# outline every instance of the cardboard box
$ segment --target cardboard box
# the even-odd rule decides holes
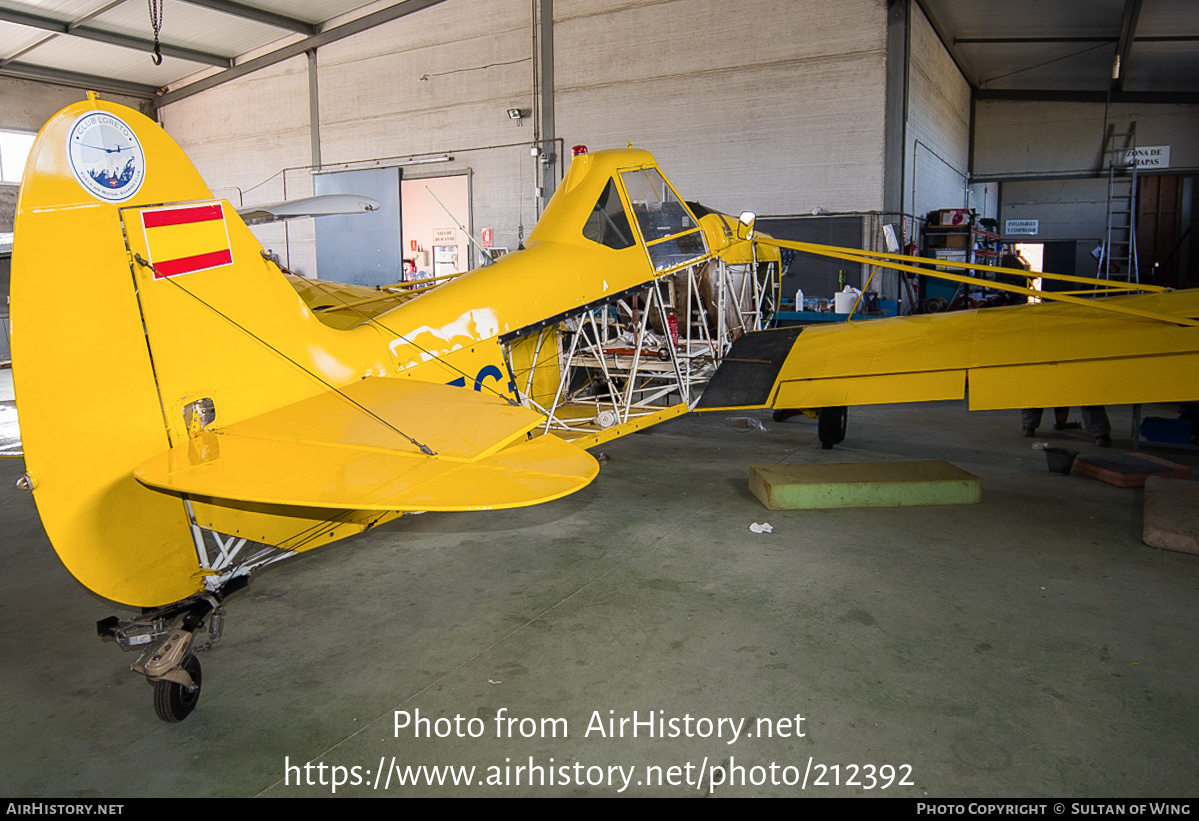
[[[937,212],[937,224],[944,227],[949,226],[968,226],[970,221],[970,209],[957,208],[955,209],[942,209]]]

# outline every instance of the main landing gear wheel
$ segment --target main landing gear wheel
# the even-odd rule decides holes
[[[847,406],[842,406],[821,408],[818,417],[818,435],[823,449],[831,449],[837,444],[844,440],[847,428]]]
[[[195,709],[201,693],[202,673],[200,662],[194,654],[189,654],[184,660],[181,667],[192,679],[194,686],[190,688],[178,683],[163,679],[154,682],[154,705],[157,716],[163,721],[172,723],[182,721]]]

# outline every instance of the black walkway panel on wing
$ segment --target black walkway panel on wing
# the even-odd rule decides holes
[[[705,390],[695,410],[700,410],[737,407],[761,406],[769,402],[771,389],[803,326],[795,326],[743,335],[733,346]]]

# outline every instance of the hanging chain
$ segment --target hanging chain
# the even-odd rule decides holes
[[[160,48],[159,36],[162,25],[163,15],[163,9],[165,4],[165,0],[147,0],[151,26],[154,34],[153,49],[152,59],[155,65],[161,65],[163,60]]]

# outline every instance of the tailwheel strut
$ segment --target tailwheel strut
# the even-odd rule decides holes
[[[153,702],[157,717],[166,722],[179,722],[188,717],[198,704],[202,685],[202,669],[196,653],[210,649],[221,637],[224,619],[223,600],[248,585],[248,576],[239,576],[229,580],[217,590],[201,593],[170,605],[147,610],[137,617],[123,620],[113,616],[98,622],[97,631],[100,636],[114,639],[123,649],[142,649],[141,655],[130,669],[142,675],[153,688]],[[196,644],[196,634],[207,627],[209,637],[203,644]]]

